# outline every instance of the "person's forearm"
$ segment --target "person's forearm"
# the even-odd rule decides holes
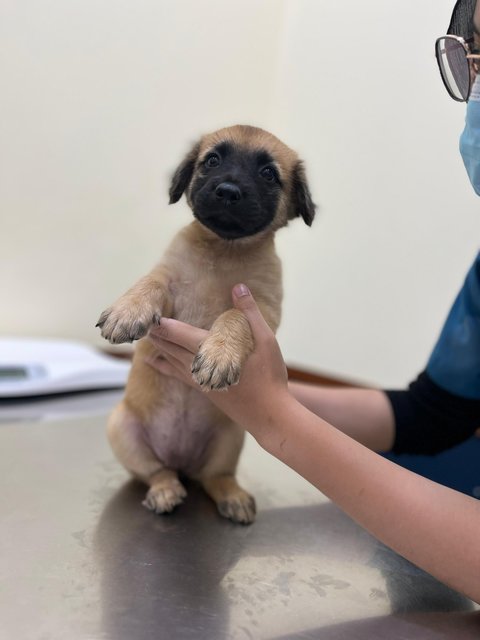
[[[289,382],[289,389],[293,396],[304,406],[312,412],[351,437],[374,451],[390,451],[394,441],[394,418],[388,398],[381,390],[362,388],[333,388],[294,382]]]
[[[478,545],[478,533],[480,529],[480,506],[476,500],[430,481],[398,466],[366,448],[313,414],[289,396],[281,401],[269,418],[269,425],[259,431],[250,425],[253,434],[264,448],[308,480],[379,540],[442,581],[480,603],[480,549]]]

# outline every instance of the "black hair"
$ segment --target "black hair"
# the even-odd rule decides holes
[[[473,37],[474,32],[478,33],[478,31],[474,25],[474,16],[477,0],[458,0],[455,5],[447,32],[448,34],[460,36],[466,41],[470,41]]]

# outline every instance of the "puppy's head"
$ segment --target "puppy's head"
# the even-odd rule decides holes
[[[312,200],[302,164],[296,153],[271,134],[261,129],[242,124],[217,131],[204,137],[194,146],[175,172],[170,187],[170,203],[178,202],[184,192],[195,217],[206,227],[222,238],[232,240],[256,235],[266,230],[275,230],[287,224],[290,219],[301,216],[307,225],[311,225],[315,214],[315,206]]]

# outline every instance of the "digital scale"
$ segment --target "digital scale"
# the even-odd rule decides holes
[[[0,399],[15,398],[30,396],[40,396],[79,391],[121,388],[125,385],[130,368],[130,363],[104,354],[85,344],[71,341],[50,339],[10,338],[0,338]]]

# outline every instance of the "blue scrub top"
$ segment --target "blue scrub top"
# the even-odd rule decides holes
[[[476,258],[467,275],[464,284],[457,297],[452,307],[427,365],[427,372],[434,382],[439,386],[453,394],[471,399],[480,399],[480,252]]]

